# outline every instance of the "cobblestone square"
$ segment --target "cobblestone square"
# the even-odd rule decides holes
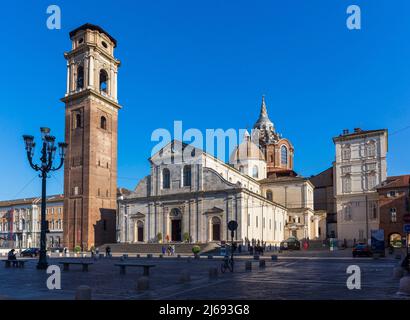
[[[148,290],[138,292],[136,284],[143,272],[141,268],[128,268],[125,275],[120,274],[119,267],[113,265],[120,262],[120,257],[106,258],[96,260],[86,259],[94,262],[90,267],[88,272],[82,272],[81,266],[70,266],[70,271],[61,271],[61,290],[48,290],[46,284],[48,273],[35,269],[37,260],[32,258],[23,269],[1,267],[0,272],[0,296],[4,299],[43,299],[47,300],[74,299],[76,290],[81,285],[89,286],[92,291],[92,299],[115,300],[139,300],[152,299],[156,300],[177,299],[243,299],[248,300],[321,299],[408,299],[410,298],[397,295],[399,280],[393,278],[393,269],[397,264],[397,260],[390,258],[375,259],[371,258],[352,258],[343,253],[302,253],[280,254],[277,261],[272,261],[270,255],[259,258],[266,261],[266,268],[260,268],[258,261],[249,256],[236,256],[234,273],[220,273],[221,257],[194,259],[190,257],[138,258],[130,256],[126,261],[132,263],[148,263],[156,265],[150,272]],[[346,281],[349,276],[345,271],[349,265],[358,265],[361,271],[361,290],[352,290],[347,289]],[[50,264],[58,265],[69,258],[50,258]],[[218,268],[218,277],[213,279],[209,277],[209,268]],[[181,273],[190,274],[190,281],[181,282]],[[252,261],[252,271],[245,271],[245,261]]]

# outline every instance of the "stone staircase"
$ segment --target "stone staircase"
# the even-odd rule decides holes
[[[149,253],[154,254],[158,254],[162,253],[162,246],[175,245],[175,254],[192,254],[192,247],[197,244],[201,249],[200,254],[206,254],[213,251],[218,246],[214,243],[202,244],[178,243],[163,244],[159,243],[112,243],[110,244],[106,244],[99,247],[100,253],[104,253],[106,246],[110,246],[112,254],[116,254],[120,253],[135,254],[139,253],[142,254],[147,254]]]

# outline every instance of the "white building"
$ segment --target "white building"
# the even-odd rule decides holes
[[[239,228],[235,239],[244,241],[252,239],[274,244],[278,244],[289,236],[295,236],[300,239],[320,239],[326,235],[323,212],[318,214],[313,211],[313,186],[308,180],[298,176],[293,170],[293,159],[294,149],[289,140],[285,139],[275,131],[273,123],[269,119],[265,102],[263,97],[260,115],[254,127],[259,130],[259,146],[253,142],[250,135],[246,133],[242,142],[232,153],[228,164],[201,150],[177,141],[169,143],[149,159],[151,166],[150,174],[139,182],[134,191],[121,197],[118,202],[119,211],[117,231],[117,241],[127,243],[169,241],[217,242],[229,239],[227,224],[230,220],[237,220]]]
[[[230,234],[227,228],[227,223],[231,220],[237,220],[239,227],[236,236],[236,240],[254,239],[270,243],[280,243],[284,238],[284,226],[286,222],[286,208],[265,198],[257,180],[242,173],[231,166],[200,150],[196,149],[189,150],[196,156],[193,161],[183,160],[181,156],[190,146],[174,141],[162,149],[150,159],[151,167],[151,174],[140,181],[134,192],[119,201],[120,227],[119,242],[127,242],[172,241],[177,242],[185,240],[203,243],[230,239]],[[249,157],[253,157],[261,152],[253,147]]]
[[[371,230],[379,228],[378,197],[375,187],[386,179],[387,174],[386,161],[386,157],[388,146],[388,135],[386,129],[366,131],[356,128],[353,133],[349,133],[347,129],[339,136],[333,138],[335,146],[336,158],[333,165],[334,175],[334,182],[337,216],[337,234],[340,241],[346,241],[349,246],[355,241],[369,241],[371,234]]]

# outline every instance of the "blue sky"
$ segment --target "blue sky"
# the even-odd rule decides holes
[[[0,200],[40,195],[40,180],[28,166],[21,137],[25,133],[33,134],[39,139],[39,126],[49,126],[60,141],[64,138],[64,105],[59,99],[65,94],[66,68],[63,52],[70,49],[69,31],[87,22],[100,25],[119,41],[115,56],[122,61],[119,77],[119,101],[123,107],[119,115],[119,142],[118,185],[131,188],[149,172],[148,158],[155,143],[150,141],[151,133],[158,128],[172,129],[174,120],[182,120],[184,129],[197,128],[204,132],[208,128],[250,128],[258,117],[261,95],[265,93],[270,117],[279,132],[292,141],[295,148],[295,170],[307,177],[329,167],[334,159],[332,137],[339,134],[344,128],[389,129],[388,175],[409,174],[409,147],[410,129],[401,130],[410,126],[410,2],[406,0],[387,1],[319,0],[257,1],[231,0],[83,1],[37,1],[2,2],[0,25],[1,34],[0,53],[2,60],[0,124],[2,131],[0,137],[1,167]],[[351,31],[346,28],[346,8],[352,4],[360,5],[362,12],[362,31]],[[46,29],[46,7],[51,4],[60,5],[62,12],[62,30]],[[49,178],[49,194],[63,191],[63,171]]]

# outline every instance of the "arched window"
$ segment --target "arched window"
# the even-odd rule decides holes
[[[108,93],[108,89],[107,85],[108,81],[108,76],[107,72],[103,69],[101,70],[100,71],[100,88],[100,92]]]
[[[107,121],[105,117],[103,115],[100,120],[100,128],[106,130],[107,128]]]
[[[244,167],[242,165],[239,167],[239,170],[242,174],[244,171]]]
[[[75,117],[75,128],[80,128],[81,126],[81,114],[79,113],[77,113]]]
[[[76,89],[79,90],[83,88],[84,86],[84,70],[83,66],[78,66],[77,71],[77,76]]]
[[[267,190],[266,193],[266,198],[271,201],[273,201],[273,194],[271,190]]]
[[[191,186],[191,167],[190,165],[186,165],[183,170],[183,185],[186,186]]]
[[[164,168],[162,172],[163,185],[163,189],[169,189],[170,187],[170,173],[169,169],[165,168]]]
[[[253,168],[252,173],[252,177],[254,178],[258,178],[258,167],[255,165]]]
[[[288,151],[287,147],[283,145],[281,148],[281,164],[286,165],[288,164]]]

